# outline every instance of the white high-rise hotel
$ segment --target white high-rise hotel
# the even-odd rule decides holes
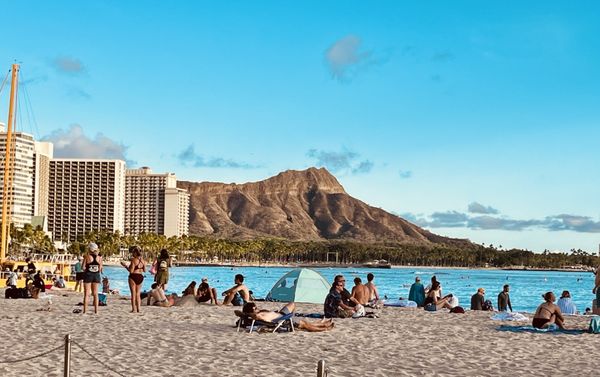
[[[36,142],[32,135],[16,131],[13,135],[13,153],[12,201],[9,208],[11,221],[17,228],[32,223],[35,216],[37,224],[46,224],[55,241],[73,242],[91,231],[106,230],[123,234],[137,235],[144,232],[149,232],[171,236],[187,235],[189,230],[189,193],[176,187],[177,179],[174,173],[155,174],[148,168],[126,170],[124,161],[111,159],[75,159],[63,158],[53,159],[53,144],[49,142]],[[6,136],[4,125],[0,123],[0,185],[3,185]],[[0,189],[0,205],[3,199]]]
[[[12,178],[12,203],[9,203],[11,221],[17,227],[22,227],[26,224],[31,224],[33,216],[46,216],[48,212],[47,205],[48,201],[49,175],[49,162],[53,154],[53,144],[46,142],[36,142],[31,134],[20,132],[13,132],[13,159],[11,164],[14,170]],[[0,123],[0,187],[4,186],[4,165],[6,141],[7,134],[5,130],[4,124]],[[0,188],[0,203],[4,200]]]
[[[189,194],[185,191],[176,187],[177,180],[174,173],[155,174],[149,167],[143,167],[139,169],[128,169],[126,173],[126,188],[125,201],[126,205],[125,216],[125,233],[135,235],[146,232],[150,232],[169,236],[176,236],[187,235],[189,230]]]

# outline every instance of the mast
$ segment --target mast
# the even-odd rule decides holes
[[[11,159],[12,155],[12,126],[14,122],[14,115],[16,95],[18,80],[19,65],[13,63],[9,106],[5,152],[4,167],[4,172],[2,205],[0,259],[0,263],[4,263],[8,249],[8,242],[10,225],[9,204],[9,196],[13,194],[11,185],[9,183],[12,179],[12,163]]]

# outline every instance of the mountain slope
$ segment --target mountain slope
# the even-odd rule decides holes
[[[178,182],[178,187],[188,190],[191,196],[190,203],[190,234],[201,235],[211,234],[222,237],[247,238],[261,236],[281,237],[296,240],[306,240],[341,239],[365,242],[380,242],[385,241],[420,244],[451,243],[468,243],[468,241],[447,238],[436,235],[384,210],[372,207],[348,195],[337,179],[325,169],[310,168],[303,171],[288,170],[263,181],[240,184],[230,184],[206,182],[199,183],[182,181]]]

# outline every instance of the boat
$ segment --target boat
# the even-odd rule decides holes
[[[2,206],[0,252],[0,288],[6,287],[7,279],[11,272],[16,272],[18,277],[17,282],[17,287],[25,287],[28,280],[34,278],[27,273],[28,262],[24,259],[12,258],[7,258],[10,242],[11,208],[13,200],[14,162],[15,146],[13,146],[13,130],[15,123],[15,117],[17,90],[19,74],[19,64],[13,64],[10,72],[11,76],[10,95],[9,99],[8,120],[6,127],[6,142],[3,159],[4,170],[2,190]],[[35,254],[29,258],[35,265],[47,287],[53,287],[53,278],[64,277],[66,288],[72,288],[76,285],[75,277],[71,273],[71,264],[75,261],[73,256],[69,254]],[[8,79],[8,75],[0,87],[0,93]]]

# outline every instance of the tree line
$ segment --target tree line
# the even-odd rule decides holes
[[[595,267],[600,264],[600,257],[580,249],[573,249],[568,252],[550,252],[546,250],[540,253],[519,249],[504,249],[500,246],[471,244],[451,245],[439,244],[428,246],[388,242],[376,243],[365,243],[354,241],[333,240],[329,241],[295,241],[277,238],[260,238],[245,240],[226,239],[204,236],[167,237],[153,233],[143,233],[137,236],[123,235],[118,232],[94,231],[86,234],[68,246],[67,251],[79,255],[84,254],[87,243],[92,242],[98,243],[102,254],[107,256],[118,255],[120,251],[134,245],[139,246],[147,259],[153,259],[162,248],[166,249],[180,261],[217,262],[280,263],[317,263],[337,260],[343,264],[357,264],[383,260],[396,265],[463,267],[502,267],[519,266],[531,268],[562,268],[572,266],[584,266]],[[23,229],[11,228],[11,244],[9,249],[12,254],[27,252],[57,252],[49,237],[40,229],[35,229],[26,225]]]

